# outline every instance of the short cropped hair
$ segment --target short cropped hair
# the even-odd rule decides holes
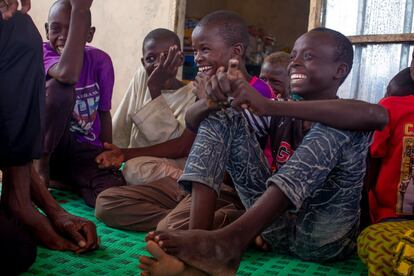
[[[249,44],[249,34],[247,25],[243,18],[237,13],[232,11],[226,10],[218,10],[207,15],[202,18],[199,22],[196,27],[212,27],[210,26],[218,27],[219,31],[219,34],[228,45],[231,46],[237,43],[241,43],[244,47],[244,55]]]
[[[65,8],[71,8],[70,1],[68,0],[58,0],[54,1],[49,10],[48,19],[49,20],[50,15],[53,8],[55,8],[55,6],[59,6],[60,5],[64,7]],[[89,21],[88,24],[89,28],[90,27],[92,23],[91,11],[89,9],[87,14],[88,18]]]
[[[393,77],[389,83],[387,90],[386,97],[393,96],[403,96],[414,95],[414,82],[411,78],[410,71],[410,67],[407,67],[398,73]]]
[[[153,40],[172,40],[176,46],[177,45],[179,48],[180,50],[181,46],[181,45],[179,37],[178,38],[177,34],[170,30],[162,28],[158,28],[149,32],[145,37],[143,41],[143,48],[148,41]]]
[[[352,69],[354,53],[352,44],[351,42],[346,36],[339,32],[331,29],[322,27],[318,27],[318,28],[313,29],[309,32],[321,32],[328,33],[333,39],[336,45],[335,61],[339,61],[343,62],[347,64],[349,69],[346,76],[344,77],[341,83],[345,80],[346,77]]]
[[[290,56],[288,53],[281,51],[276,52],[272,53],[264,58],[264,63],[266,62],[272,65],[279,65],[283,66],[287,68],[290,62]]]

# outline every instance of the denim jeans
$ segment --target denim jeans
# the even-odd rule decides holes
[[[261,195],[266,191],[267,185],[277,185],[291,201],[294,207],[276,219],[261,234],[275,252],[290,252],[306,260],[325,261],[344,258],[354,250],[359,220],[359,204],[365,167],[365,158],[369,143],[370,135],[362,132],[349,132],[337,130],[318,124],[312,128],[290,160],[273,176],[253,131],[249,127],[244,117],[232,108],[212,114],[201,123],[196,139],[179,182],[186,190],[191,191],[191,181],[207,185],[218,193],[225,170],[229,173],[242,202],[246,209],[250,208]]]

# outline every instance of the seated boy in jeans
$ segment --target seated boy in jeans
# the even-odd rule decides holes
[[[112,142],[112,131],[110,110],[114,81],[114,72],[110,57],[104,52],[93,47],[85,46],[85,42],[91,42],[95,29],[91,25],[91,17],[90,10],[78,12],[71,5],[69,1],[61,0],[54,2],[49,12],[48,21],[45,26],[48,41],[43,44],[44,58],[44,64],[46,75],[46,114],[44,148],[44,153],[37,165],[37,169],[48,185],[49,177],[73,188],[82,195],[87,205],[94,207],[96,198],[99,193],[109,187],[125,185],[122,175],[116,170],[108,169],[99,169],[94,159],[102,150],[103,142]]]

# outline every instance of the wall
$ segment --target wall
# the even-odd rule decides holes
[[[93,25],[97,28],[92,45],[106,51],[112,58],[115,70],[116,79],[112,107],[112,112],[116,109],[136,69],[142,55],[142,42],[144,37],[150,30],[161,27],[173,30],[179,19],[176,10],[178,6],[185,5],[185,0],[100,0],[94,2],[92,6],[92,17]],[[44,24],[46,21],[49,8],[54,0],[32,1],[32,7],[30,14],[35,22],[45,40]]]
[[[192,0],[187,2],[187,16],[200,18],[210,12],[220,9],[224,9],[233,10],[242,15],[249,25],[252,24],[260,26],[267,32],[276,36],[278,50],[279,49],[291,48],[295,40],[302,34],[307,31],[309,12],[309,1],[299,0],[213,0],[206,1],[204,0]]]

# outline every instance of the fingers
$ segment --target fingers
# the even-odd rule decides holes
[[[1,1],[0,4],[0,11],[2,15],[3,20],[7,20],[11,18],[15,13],[16,12],[18,7],[18,3],[17,0],[9,0],[7,1]]]
[[[79,232],[79,226],[75,225],[76,224],[72,222],[74,221],[67,221],[64,226],[66,230],[66,232],[70,239],[76,243],[80,248],[84,248],[86,244],[86,242],[84,238]]]
[[[81,227],[81,231],[80,231],[85,239],[85,243],[84,246],[79,246],[83,249],[78,252],[82,252],[97,249],[99,246],[98,237],[96,231],[96,227],[92,222],[88,221],[84,220],[86,221],[83,221]]]
[[[207,97],[213,101],[218,102],[225,102],[227,101],[227,97],[221,90],[218,79],[216,75],[213,75],[207,82],[206,87],[206,91]]]
[[[118,147],[113,144],[105,142],[104,143],[104,149],[107,150],[111,150],[118,149]]]
[[[21,12],[25,14],[26,13],[31,9],[31,0],[21,0]]]
[[[224,95],[226,95],[226,99],[227,101],[227,97],[232,94],[231,88],[230,81],[227,76],[228,75],[224,72],[224,68],[222,67],[218,69],[217,76],[218,84],[220,88]]]
[[[168,54],[164,62],[162,62],[164,69],[165,67],[166,73],[170,78],[175,77],[177,73],[178,67],[182,65],[183,61],[183,55],[181,51],[179,49],[177,45],[174,45],[169,48]],[[161,60],[160,63],[161,65]]]

